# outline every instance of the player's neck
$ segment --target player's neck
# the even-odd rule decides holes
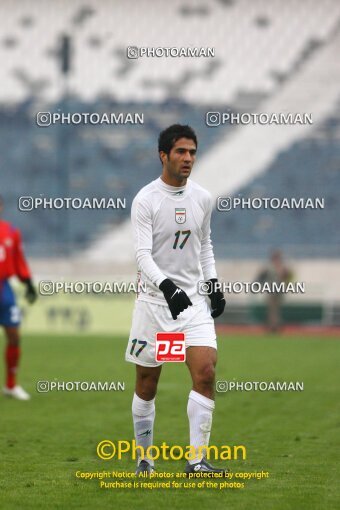
[[[173,187],[182,187],[186,185],[187,183],[187,178],[184,178],[179,180],[170,176],[165,176],[163,173],[160,177],[161,180],[166,184]]]

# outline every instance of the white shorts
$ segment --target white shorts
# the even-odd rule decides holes
[[[156,333],[161,332],[183,332],[185,335],[185,347],[196,346],[206,346],[217,349],[215,326],[211,314],[208,304],[205,300],[195,305],[191,306],[179,315],[174,321],[168,306],[160,305],[148,302],[137,300],[134,307],[132,323],[125,359],[136,364],[147,367],[155,367],[163,364],[155,361],[155,341]],[[135,350],[131,340],[135,339],[147,341],[146,346],[139,352]]]

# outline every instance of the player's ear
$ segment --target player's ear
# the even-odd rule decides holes
[[[168,156],[166,152],[162,151],[160,151],[159,154],[160,159],[162,163],[163,164],[167,162],[168,158]]]

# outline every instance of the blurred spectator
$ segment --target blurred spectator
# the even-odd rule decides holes
[[[271,284],[276,283],[278,284],[283,283],[288,284],[292,279],[293,275],[290,269],[284,265],[282,254],[278,249],[272,252],[268,265],[264,267],[258,276],[256,280],[262,284],[266,283]],[[278,332],[282,325],[282,319],[281,315],[283,298],[283,292],[268,292],[267,297],[267,325],[270,332]]]

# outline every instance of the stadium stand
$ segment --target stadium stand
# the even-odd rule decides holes
[[[0,7],[0,16],[7,21],[1,28],[0,56],[2,63],[1,74],[3,99],[17,102],[26,99],[29,94],[39,93],[39,97],[46,101],[56,101],[64,92],[64,83],[60,78],[56,60],[60,51],[60,34],[69,34],[71,38],[72,56],[71,71],[68,85],[72,93],[84,100],[93,102],[99,95],[108,94],[119,102],[138,101],[161,102],[175,96],[191,103],[207,103],[235,104],[241,93],[262,94],[272,92],[297,69],[311,52],[327,41],[339,22],[340,6],[336,0],[304,0],[286,0],[283,7],[281,0],[262,1],[230,0],[179,0],[155,2],[148,0],[125,0],[124,5],[115,4],[113,26],[110,3],[106,1],[59,0],[53,4],[38,0],[12,5],[11,0],[2,0]],[[201,47],[203,40],[207,47],[216,48],[216,57],[212,59],[164,58],[141,58],[127,62],[125,49],[129,46],[160,47]],[[173,41],[174,23],[177,36]],[[27,14],[22,14],[25,3]],[[24,51],[30,47],[30,56]],[[134,34],[131,41],[131,26]]]
[[[60,0],[51,6],[42,1],[28,2],[25,16],[8,0],[3,0],[0,9],[7,21],[0,29],[0,54],[3,64],[0,72],[2,87],[0,113],[0,146],[2,157],[1,193],[6,197],[7,217],[23,229],[29,255],[42,256],[84,253],[89,260],[99,260],[109,255],[112,260],[133,259],[129,224],[127,219],[132,198],[138,189],[160,173],[155,141],[161,128],[174,122],[190,123],[198,131],[200,159],[195,176],[213,195],[284,194],[293,191],[301,197],[323,192],[330,206],[318,217],[321,238],[317,238],[317,228],[312,233],[313,211],[279,213],[264,211],[248,215],[244,212],[214,215],[214,243],[219,257],[264,257],[269,247],[280,245],[280,234],[285,228],[285,249],[294,257],[338,256],[340,240],[327,229],[338,213],[339,205],[334,189],[337,182],[339,109],[334,110],[338,100],[339,67],[334,65],[329,76],[329,63],[339,49],[340,4],[334,0],[287,1],[255,2],[224,0],[205,2],[193,0],[153,3],[148,17],[140,15],[152,5],[148,0],[124,2],[124,8],[115,5],[115,23],[113,28],[108,3],[103,0],[85,2]],[[306,96],[313,107],[323,127],[316,129],[306,126],[297,129],[281,126],[270,130],[265,126],[255,132],[256,126],[209,128],[204,124],[206,111],[275,111],[282,102],[293,112]],[[19,213],[15,197],[26,194],[27,189],[34,190],[36,196],[75,196],[126,197],[127,209],[115,211],[80,211],[71,215],[66,211],[33,211],[29,214]],[[34,115],[38,111],[111,112],[143,112],[145,121],[143,126],[51,126],[43,129],[34,125]],[[126,59],[126,46],[174,46],[173,31],[169,19],[176,22],[177,46],[215,47],[216,55],[213,59],[150,58]],[[60,69],[61,34],[69,35],[71,48],[70,72],[63,76]],[[318,184],[326,172],[329,178],[322,189]],[[327,79],[329,93],[321,97]],[[134,41],[130,40],[130,26],[134,27]],[[248,255],[243,248],[245,243],[250,246]],[[27,58],[26,46],[33,50]],[[228,174],[221,170],[227,162]],[[258,162],[248,140],[252,141]],[[128,3],[130,16],[125,18]],[[307,81],[309,94],[304,94]],[[223,243],[227,235],[228,247]]]
[[[296,259],[301,258],[340,257],[340,233],[334,229],[340,210],[340,201],[338,191],[340,187],[340,150],[339,146],[340,132],[340,108],[337,109],[312,136],[296,143],[278,156],[262,175],[256,178],[249,184],[239,189],[236,196],[247,198],[277,197],[282,199],[285,197],[324,198],[325,206],[324,210],[308,209],[289,209],[283,210],[262,208],[249,214],[249,210],[235,209],[225,213],[214,212],[213,223],[213,237],[217,256],[221,258],[264,258],[275,247],[281,247],[287,255]],[[246,238],[247,250],[242,249]],[[228,242],[220,242],[227,237]]]

